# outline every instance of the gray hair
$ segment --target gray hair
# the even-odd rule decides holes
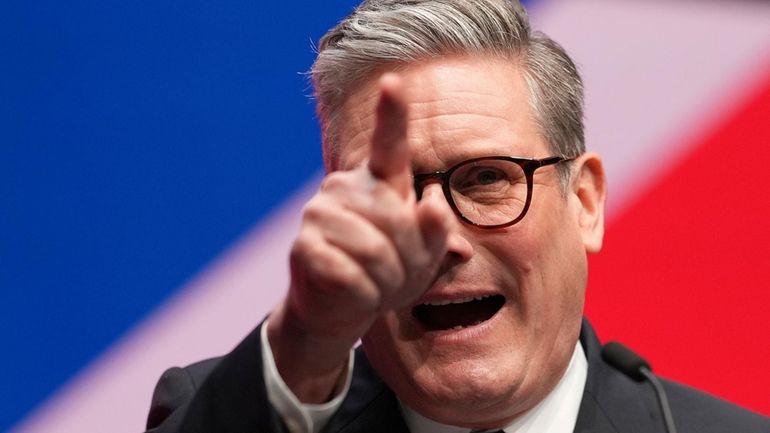
[[[379,70],[443,56],[483,54],[509,59],[519,65],[528,87],[530,104],[541,132],[555,154],[565,157],[577,156],[585,152],[583,118],[583,84],[575,65],[560,45],[541,32],[532,32],[525,9],[515,0],[366,0],[321,39],[317,58],[311,70],[323,140],[324,161],[328,172],[338,166],[339,151],[338,134],[340,112],[348,96]],[[566,175],[568,168],[563,166],[562,175]]]

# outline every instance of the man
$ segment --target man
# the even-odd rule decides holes
[[[502,429],[506,432],[663,431],[663,418],[648,384],[637,384],[600,359],[598,342],[582,315],[587,276],[587,254],[601,250],[606,184],[600,156],[585,152],[582,118],[582,83],[573,63],[557,44],[541,34],[531,32],[523,7],[508,0],[373,0],[363,4],[323,38],[313,71],[328,176],[307,206],[291,255],[291,284],[283,303],[227,357],[167,371],[157,389],[147,428],[159,432],[289,431],[294,432],[463,432]],[[770,431],[768,420],[682,387],[667,383],[677,427],[682,431]],[[353,356],[351,349],[360,338],[363,347]]]

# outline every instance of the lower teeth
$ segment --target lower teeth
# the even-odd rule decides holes
[[[467,325],[457,325],[448,329],[453,330],[458,330],[463,329],[470,326],[475,326],[483,322],[483,320],[479,320]]]

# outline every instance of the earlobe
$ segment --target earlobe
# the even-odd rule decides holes
[[[605,174],[601,159],[597,154],[587,153],[578,158],[575,162],[575,171],[572,184],[573,192],[577,198],[579,207],[578,222],[586,252],[595,253],[601,251],[604,233],[604,209],[607,191]]]

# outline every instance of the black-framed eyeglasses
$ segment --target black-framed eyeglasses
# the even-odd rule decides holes
[[[532,159],[504,156],[488,156],[465,160],[444,171],[414,174],[414,186],[417,198],[421,199],[425,184],[431,180],[436,180],[442,184],[442,189],[450,206],[459,218],[469,224],[486,229],[496,229],[510,226],[518,222],[527,214],[532,198],[534,172],[539,168],[573,160],[575,158],[564,158],[556,156],[539,159]]]

